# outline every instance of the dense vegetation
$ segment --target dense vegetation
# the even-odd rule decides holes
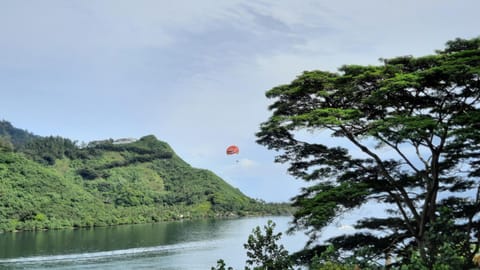
[[[276,161],[289,164],[288,173],[311,184],[293,200],[297,210],[294,214],[292,230],[306,230],[310,237],[309,248],[303,251],[303,259],[314,269],[339,269],[327,267],[331,260],[347,265],[348,258],[354,258],[363,269],[376,269],[381,267],[374,263],[384,261],[392,269],[471,269],[478,260],[480,248],[480,128],[480,37],[468,40],[458,39],[447,42],[446,48],[431,55],[420,57],[406,56],[383,60],[380,66],[345,65],[336,73],[318,70],[305,72],[290,83],[273,88],[267,92],[267,97],[273,99],[271,117],[263,123],[257,135],[259,143],[280,153]],[[327,260],[323,257],[329,250],[314,245],[323,228],[329,225],[344,213],[353,211],[370,202],[378,204],[385,212],[371,211],[370,215],[361,217],[355,224],[356,233],[342,235],[327,240],[333,247]]]
[[[168,220],[254,214],[275,214],[286,213],[287,205],[268,204],[249,198],[210,171],[193,168],[176,155],[167,143],[157,140],[152,134],[130,143],[119,143],[113,140],[93,142],[80,148],[75,141],[59,137],[40,137],[13,127],[9,122],[4,121],[0,123],[0,231],[53,229],[73,227],[84,227],[153,222]]]

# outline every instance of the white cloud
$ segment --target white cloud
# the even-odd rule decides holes
[[[244,158],[238,160],[238,164],[241,168],[248,169],[253,168],[259,166],[259,164],[255,161],[250,159]]]
[[[3,118],[41,135],[57,134],[79,140],[141,136],[152,133],[171,144],[179,155],[194,166],[210,169],[252,196],[272,200],[288,200],[302,183],[287,175],[285,166],[273,164],[274,153],[256,144],[254,134],[269,115],[267,107],[270,102],[264,95],[265,91],[280,84],[289,83],[304,70],[320,69],[334,71],[343,64],[378,64],[378,58],[408,54],[421,55],[443,47],[444,42],[455,37],[471,37],[477,35],[480,22],[477,12],[480,2],[469,0],[459,3],[443,0],[385,2],[381,0],[367,0],[360,3],[343,0],[335,1],[241,0],[223,1],[209,0],[203,1],[181,0],[172,2],[148,0],[63,1],[59,0],[29,1],[18,0],[0,2],[0,89],[4,89],[0,101],[0,112]],[[225,157],[225,147],[231,144],[240,144],[242,156],[238,156],[239,164]]]

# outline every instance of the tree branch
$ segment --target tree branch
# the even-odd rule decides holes
[[[403,198],[403,200],[400,199],[398,195],[394,198],[399,206],[399,208],[402,201],[407,205],[410,211],[414,216],[417,221],[419,216],[414,205],[407,192],[403,188],[398,185],[393,177],[389,173],[385,167],[380,157],[358,141],[353,134],[350,133],[345,127],[341,125],[340,127],[348,139],[357,146],[360,150],[368,155],[374,159],[380,168],[382,173],[386,178],[388,183],[392,185],[397,191],[399,191]],[[405,213],[405,215],[405,216],[407,221],[408,219]]]
[[[411,168],[417,173],[420,174],[420,170],[407,158],[403,152],[402,153],[398,147],[398,144],[395,144],[395,145],[383,138],[380,134],[376,134],[377,138],[381,140],[384,143],[389,146],[397,152],[409,166]]]

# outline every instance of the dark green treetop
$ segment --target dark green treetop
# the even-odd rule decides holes
[[[366,216],[355,225],[360,229],[368,229],[372,232],[339,237],[331,240],[339,249],[352,250],[367,246],[379,255],[385,254],[394,255],[405,262],[414,254],[418,254],[422,262],[429,268],[436,264],[439,247],[438,241],[432,241],[432,233],[455,235],[455,245],[450,247],[466,258],[471,258],[478,249],[479,220],[476,215],[480,208],[479,190],[480,162],[480,37],[468,40],[458,39],[448,42],[445,49],[424,57],[407,56],[381,60],[383,64],[376,66],[344,65],[337,73],[325,71],[306,71],[289,84],[275,87],[267,92],[266,96],[274,101],[269,108],[273,114],[261,125],[257,143],[280,152],[275,161],[289,164],[289,173],[296,177],[313,183],[292,200],[298,210],[294,216],[294,229],[307,229],[312,241],[316,239],[323,228],[344,212],[353,210],[366,203],[374,201],[388,206],[387,217]],[[446,227],[449,231],[431,232],[433,227],[440,229],[441,209],[448,209],[455,222]],[[328,132],[316,133],[327,130],[333,139],[322,137]],[[309,136],[303,131],[311,131]]]

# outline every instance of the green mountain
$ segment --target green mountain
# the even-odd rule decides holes
[[[4,121],[0,123],[0,231],[52,229],[78,227],[104,226],[122,224],[145,223],[188,218],[200,218],[239,215],[279,214],[285,212],[288,206],[280,204],[269,204],[249,198],[210,171],[192,167],[180,158],[167,143],[160,141],[152,135],[143,137],[138,140],[110,140],[92,142],[81,147],[71,140],[59,137],[42,137],[14,128],[9,122]]]
[[[35,139],[39,137],[31,133],[21,129],[15,127],[7,121],[0,121],[0,147],[4,146],[4,147],[8,145],[10,149],[11,148],[16,147],[20,147]]]

